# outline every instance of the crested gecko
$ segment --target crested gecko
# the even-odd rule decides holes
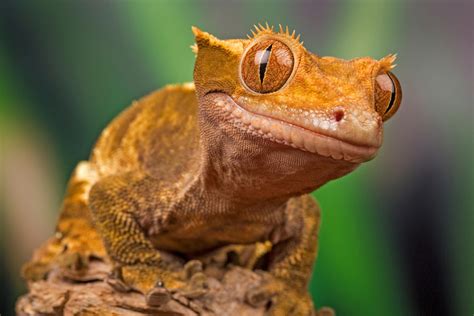
[[[382,144],[383,123],[398,110],[401,100],[400,84],[392,71],[395,54],[378,60],[367,57],[348,60],[319,56],[308,51],[296,35],[285,29],[258,25],[247,39],[222,40],[193,26],[196,58],[193,83],[167,86],[135,102],[110,123],[101,134],[88,160],[79,163],[69,182],[55,234],[22,270],[28,280],[42,279],[56,262],[75,269],[86,266],[90,257],[105,258],[113,263],[114,271],[107,282],[119,290],[135,289],[144,294],[149,305],[160,305],[167,301],[168,290],[189,287],[177,272],[183,268],[196,269],[194,257],[230,245],[266,244],[257,265],[274,277],[246,294],[248,304],[257,305],[271,297],[269,315],[313,315],[314,309],[307,287],[316,255],[320,212],[317,202],[308,194],[329,181],[346,175],[363,163],[374,158]],[[196,272],[188,283],[199,289],[205,276]]]

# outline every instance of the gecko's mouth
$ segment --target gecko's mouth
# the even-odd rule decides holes
[[[278,143],[333,159],[347,161],[353,163],[361,163],[372,159],[376,154],[380,146],[376,146],[363,144],[356,144],[327,135],[320,131],[315,131],[280,119],[249,111],[237,103],[233,98],[226,94],[221,92],[211,92],[214,96],[214,103],[222,109],[229,120],[233,125],[242,130],[253,135]]]

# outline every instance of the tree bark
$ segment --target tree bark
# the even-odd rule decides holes
[[[17,315],[151,315],[220,315],[251,315],[259,316],[265,313],[265,306],[259,307],[253,307],[245,302],[245,294],[247,290],[260,284],[263,278],[263,274],[244,268],[232,265],[228,265],[219,273],[204,271],[208,278],[208,292],[200,297],[191,299],[183,296],[178,292],[173,294],[171,300],[158,308],[154,308],[147,306],[144,295],[137,292],[120,292],[115,290],[105,281],[111,269],[110,265],[103,261],[96,260],[91,262],[79,277],[58,267],[53,268],[45,280],[28,283],[28,293],[18,299],[16,309]]]

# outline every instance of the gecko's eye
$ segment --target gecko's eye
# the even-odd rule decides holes
[[[241,77],[245,85],[251,90],[258,93],[269,93],[277,91],[284,86],[291,74],[294,66],[294,57],[292,52],[288,46],[277,40],[263,40],[258,42],[248,49],[243,58],[241,64]]]
[[[378,113],[382,116],[383,121],[385,121],[395,114],[398,109],[399,108],[402,96],[402,92],[400,84],[397,78],[390,72],[378,75],[375,80],[375,108]]]

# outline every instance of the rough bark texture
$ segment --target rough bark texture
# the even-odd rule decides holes
[[[54,268],[45,280],[28,283],[29,292],[20,298],[17,303],[16,310],[18,315],[142,315],[146,314],[159,315],[232,315],[264,315],[265,307],[252,307],[245,302],[245,294],[247,290],[261,283],[263,275],[245,268],[229,265],[218,274],[205,271],[208,276],[208,293],[198,298],[185,298],[178,293],[174,293],[171,300],[159,308],[151,308],[146,305],[144,296],[136,292],[119,292],[115,290],[105,282],[110,270],[110,265],[102,261],[93,261],[85,271],[79,277],[59,268]]]

